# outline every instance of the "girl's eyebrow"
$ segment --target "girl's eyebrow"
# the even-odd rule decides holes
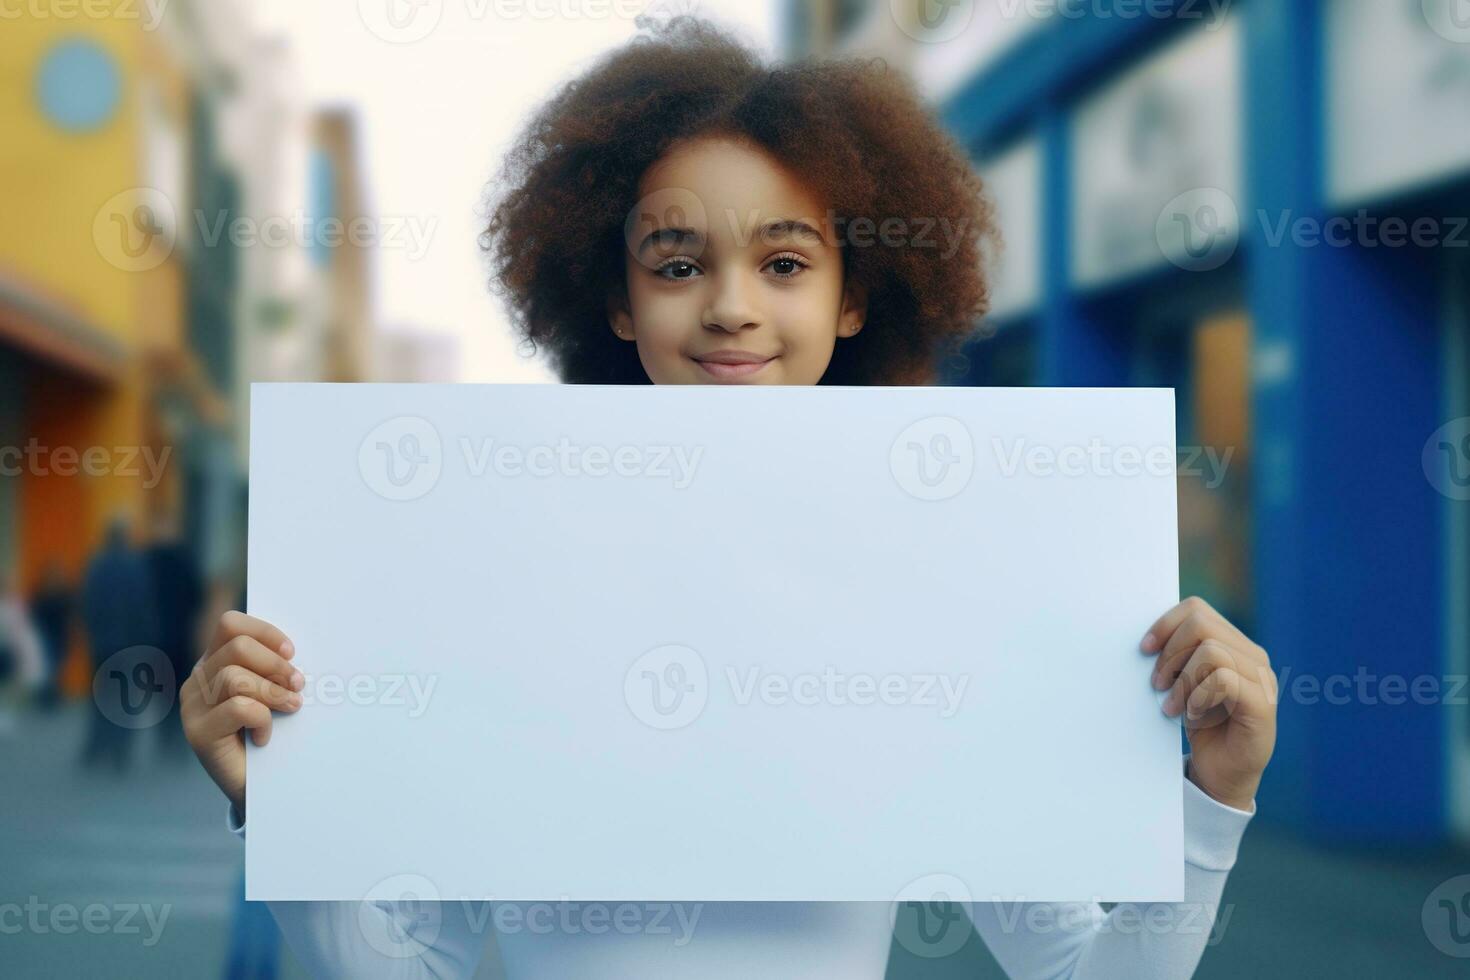
[[[640,256],[652,245],[666,245],[677,247],[687,241],[697,244],[703,242],[703,235],[692,228],[661,228],[650,232],[640,243],[635,254]]]
[[[776,239],[788,237],[795,238],[810,238],[814,240],[811,244],[819,244],[824,241],[823,236],[809,223],[800,219],[779,219],[765,223],[758,229],[757,236],[761,241],[766,242]]]
[[[774,219],[761,225],[750,240],[764,245],[787,238],[808,240],[810,245],[818,245],[825,242],[823,236],[807,221],[800,219]],[[640,243],[635,254],[640,256],[652,245],[676,248],[688,242],[699,246],[705,239],[702,233],[692,228],[677,227],[654,229]]]

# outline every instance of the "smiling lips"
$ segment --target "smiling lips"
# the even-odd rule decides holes
[[[764,355],[741,351],[723,350],[692,356],[702,369],[713,377],[720,380],[738,380],[751,376],[775,359],[775,355]]]

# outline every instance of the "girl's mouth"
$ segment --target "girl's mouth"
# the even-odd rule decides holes
[[[691,356],[706,374],[719,381],[737,381],[750,378],[776,359],[776,355],[765,355],[739,351],[726,350]]]

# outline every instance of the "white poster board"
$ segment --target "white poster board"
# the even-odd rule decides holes
[[[249,752],[248,898],[359,900],[396,875],[426,879],[441,899],[893,901],[921,877],[948,873],[986,899],[1176,901],[1182,899],[1182,780],[1178,723],[1163,716],[1138,640],[1178,598],[1172,391],[256,384],[252,393],[249,610],[286,630],[308,682],[303,710],[277,717],[271,744]]]

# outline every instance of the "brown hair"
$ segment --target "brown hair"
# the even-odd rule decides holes
[[[863,332],[839,343],[823,384],[910,384],[930,381],[938,357],[965,339],[987,307],[988,288],[981,266],[982,241],[994,234],[991,208],[964,152],[922,104],[910,81],[878,59],[813,60],[769,67],[727,32],[695,17],[678,17],[661,26],[640,25],[645,31],[567,84],[534,115],[505,158],[481,243],[489,258],[495,290],[507,299],[516,328],[533,349],[544,349],[563,381],[577,383],[648,383],[633,346],[614,337],[607,324],[607,300],[624,294],[624,222],[637,200],[640,177],[676,141],[703,135],[737,135],[752,141],[804,178],[851,233],[843,244],[845,278],[867,290],[868,310]],[[910,233],[900,244],[878,241],[875,231],[896,220]]]

